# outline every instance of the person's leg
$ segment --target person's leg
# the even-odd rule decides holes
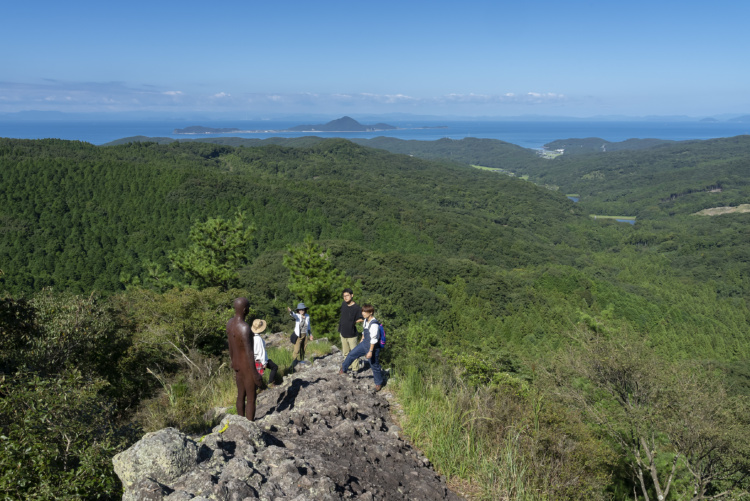
[[[374,382],[376,386],[381,387],[384,381],[383,375],[382,368],[380,364],[379,357],[381,349],[377,346],[373,351],[372,356],[370,360],[370,364],[372,368]]]
[[[304,342],[305,338],[303,337],[298,337],[296,342],[295,343],[293,351],[293,361],[301,361],[300,355],[301,347]],[[302,356],[304,356],[304,351],[302,348]]]
[[[299,361],[304,361],[305,357],[305,350],[308,338],[306,337],[308,336],[302,336],[301,339],[300,349],[299,356],[300,356]]]
[[[356,347],[358,343],[357,340],[357,336],[348,338],[341,337],[342,345],[342,354],[346,357],[350,351]],[[359,368],[359,361],[355,360],[348,368],[356,372]]]
[[[342,365],[341,371],[346,372],[351,364],[360,357],[365,356],[369,350],[369,343],[367,339],[365,339],[349,352]]]
[[[352,338],[346,338],[340,335],[341,344],[342,348],[342,353],[344,357],[346,357],[353,347],[350,344],[348,340]]]
[[[266,367],[270,370],[269,378],[268,379],[268,384],[271,385],[275,384],[275,379],[278,368],[278,365],[274,363],[271,359],[268,359]]]
[[[240,371],[235,370],[235,380],[237,388],[237,394],[236,405],[237,415],[241,416],[245,416],[245,400],[246,396],[245,387],[242,375]]]

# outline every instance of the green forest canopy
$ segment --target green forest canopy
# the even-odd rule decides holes
[[[575,333],[616,338],[621,332],[638,339],[657,360],[697,364],[724,374],[730,395],[750,394],[750,234],[750,213],[708,217],[692,215],[703,207],[747,203],[748,137],[656,145],[651,148],[541,159],[533,152],[492,140],[440,141],[422,144],[377,138],[366,146],[339,139],[304,138],[249,145],[198,141],[132,142],[104,147],[69,141],[0,139],[0,323],[12,336],[1,339],[0,368],[29,367],[53,379],[24,375],[33,385],[16,387],[5,380],[3,389],[21,406],[32,389],[77,388],[78,404],[88,410],[102,391],[128,409],[153,392],[154,383],[140,364],[156,362],[171,370],[163,352],[146,342],[150,332],[160,332],[179,346],[203,350],[207,358],[221,352],[222,330],[231,294],[247,294],[257,315],[283,330],[286,306],[295,304],[283,260],[289,249],[311,237],[330,263],[354,284],[359,302],[372,302],[390,331],[386,362],[396,370],[417,369],[428,375],[445,368],[445,361],[460,360],[469,381],[536,381],[539,362],[576,343]],[[240,243],[246,255],[237,260],[236,291],[173,289],[163,293],[126,286],[147,282],[151,264],[160,266],[175,283],[185,279],[171,259],[191,245],[191,230],[235,218],[239,211],[256,230]],[[637,225],[590,219],[592,213],[637,216]],[[106,470],[109,456],[84,440],[81,449]],[[468,167],[472,163],[501,168],[539,183]],[[127,435],[113,429],[105,432],[113,451],[122,446]],[[60,373],[68,364],[90,373]],[[569,201],[562,193],[580,193],[580,203]],[[116,481],[91,473],[106,479],[108,492],[117,490]],[[51,368],[47,352],[63,361]],[[106,339],[106,351],[95,340]]]

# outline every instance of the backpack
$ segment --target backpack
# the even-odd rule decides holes
[[[386,345],[386,334],[383,326],[382,323],[377,320],[373,321],[378,325],[379,337],[379,345],[381,349],[385,347]]]

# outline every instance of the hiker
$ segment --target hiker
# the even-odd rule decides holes
[[[261,335],[265,330],[267,326],[267,322],[260,319],[253,320],[251,330],[254,334],[254,351],[256,370],[262,375],[264,370],[267,368],[271,371],[269,375],[268,382],[269,386],[272,387],[276,386],[275,379],[278,367],[272,360],[268,358],[265,346],[265,343]]]
[[[341,375],[345,374],[352,362],[363,355],[370,360],[376,392],[380,391],[383,385],[383,374],[379,359],[381,349],[380,338],[380,326],[378,321],[374,317],[374,307],[370,304],[364,304],[362,307],[362,313],[364,321],[363,326],[362,340],[355,348],[351,350],[345,359],[339,371]]]
[[[294,312],[287,306],[290,315],[295,321],[294,333],[296,336],[296,340],[294,344],[293,357],[293,366],[299,363],[304,363],[305,351],[305,347],[307,340],[312,341],[313,337],[310,324],[310,318],[305,303],[299,302]]]
[[[342,354],[346,357],[352,349],[356,347],[358,343],[357,338],[357,331],[355,325],[357,323],[363,322],[362,310],[360,306],[354,302],[352,289],[346,288],[342,292],[343,301],[340,310],[340,318],[338,331],[340,335],[342,350]],[[359,359],[356,359],[349,368],[355,372],[360,368]]]
[[[227,333],[231,366],[235,373],[235,380],[237,387],[236,409],[238,415],[245,416],[249,421],[254,421],[256,406],[256,386],[262,386],[262,378],[256,369],[250,334],[251,330],[245,320],[249,310],[249,301],[243,297],[234,299],[233,306],[235,314],[228,322],[226,328]]]

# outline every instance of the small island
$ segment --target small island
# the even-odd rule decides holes
[[[379,123],[372,125],[364,125],[348,116],[343,117],[329,122],[325,124],[309,125],[301,125],[290,128],[288,131],[297,132],[368,132],[399,129],[397,127],[383,123]]]

